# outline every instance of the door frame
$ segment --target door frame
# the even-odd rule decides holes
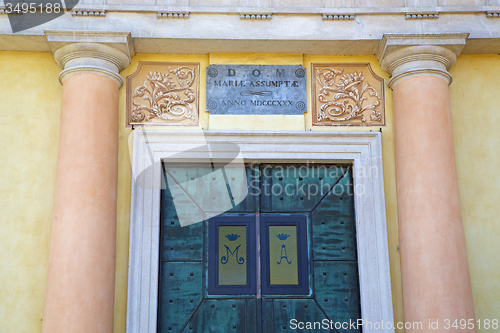
[[[362,320],[373,324],[382,322],[394,324],[386,220],[382,156],[381,132],[271,132],[255,131],[249,132],[150,130],[135,129],[133,133],[131,203],[128,282],[127,313],[127,332],[156,333],[157,323],[159,251],[161,161],[172,156],[203,145],[207,143],[232,143],[238,145],[245,162],[274,163],[348,163],[353,165],[354,202],[361,311]],[[198,159],[198,154],[183,154],[182,159]],[[378,332],[378,329],[363,326],[363,332],[367,333]],[[143,177],[141,186],[138,186],[135,180],[140,173]],[[387,329],[386,332],[394,332],[394,329]]]

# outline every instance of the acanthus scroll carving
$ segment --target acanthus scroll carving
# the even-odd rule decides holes
[[[178,124],[189,125],[196,124],[198,120],[198,88],[199,67],[197,63],[190,67],[189,64],[174,66],[170,63],[146,63],[141,65],[137,72],[128,78],[129,92],[134,86],[134,81],[137,82],[128,102],[129,113],[128,114],[129,124],[133,125],[138,124],[150,124],[154,125],[171,124]],[[143,72],[143,83],[137,87],[138,80],[141,79],[141,72]]]
[[[383,98],[383,80],[374,74],[370,69],[368,64],[350,64],[342,66],[313,65],[313,94],[314,98],[313,109],[313,124],[316,125],[379,126],[384,125]],[[367,72],[369,77],[365,78]]]

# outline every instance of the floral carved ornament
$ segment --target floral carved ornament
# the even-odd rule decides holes
[[[313,109],[313,124],[321,126],[323,125],[366,126],[383,126],[385,122],[384,106],[383,99],[383,80],[374,74],[368,64],[358,64],[355,66],[343,65],[343,67],[338,66],[320,65],[313,65],[313,94],[314,98]]]
[[[141,85],[135,87],[128,98],[128,121],[129,125],[140,124],[165,125],[174,124],[192,125],[198,123],[198,86],[199,68],[198,64],[187,64],[177,65],[172,63],[164,64],[146,63],[134,74],[138,77],[132,77],[129,83],[132,88],[134,85],[133,79],[140,80],[142,70],[146,73],[144,77]]]

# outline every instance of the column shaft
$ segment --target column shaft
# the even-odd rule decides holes
[[[402,80],[394,86],[394,107],[396,170],[399,228],[404,312],[405,322],[423,322],[423,332],[476,332],[476,329],[445,329],[445,320],[475,320],[474,312],[459,194],[453,140],[448,88],[448,83],[445,79],[435,76],[417,76]],[[439,321],[439,330],[429,329],[429,322]],[[422,332],[422,330],[407,329],[405,333]]]
[[[66,333],[113,332],[115,264],[115,245],[118,133],[118,84],[110,78],[94,73],[83,73],[66,77],[64,81],[62,103],[58,159],[47,285],[43,324],[43,332],[52,333]]]

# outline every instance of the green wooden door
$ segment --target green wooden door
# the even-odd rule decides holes
[[[313,332],[361,332],[345,326],[361,317],[357,265],[351,167],[344,165],[253,165],[246,167],[248,194],[244,200],[222,215],[214,216],[207,208],[205,221],[181,228],[172,196],[168,188],[162,191],[161,214],[158,321],[158,332],[294,332],[303,328]],[[165,166],[165,178],[179,182],[208,174],[213,170],[200,167]],[[197,207],[211,207],[203,203],[230,195],[229,183],[226,189],[204,188],[197,192],[205,194],[190,198]],[[227,178],[227,184],[235,178]]]

